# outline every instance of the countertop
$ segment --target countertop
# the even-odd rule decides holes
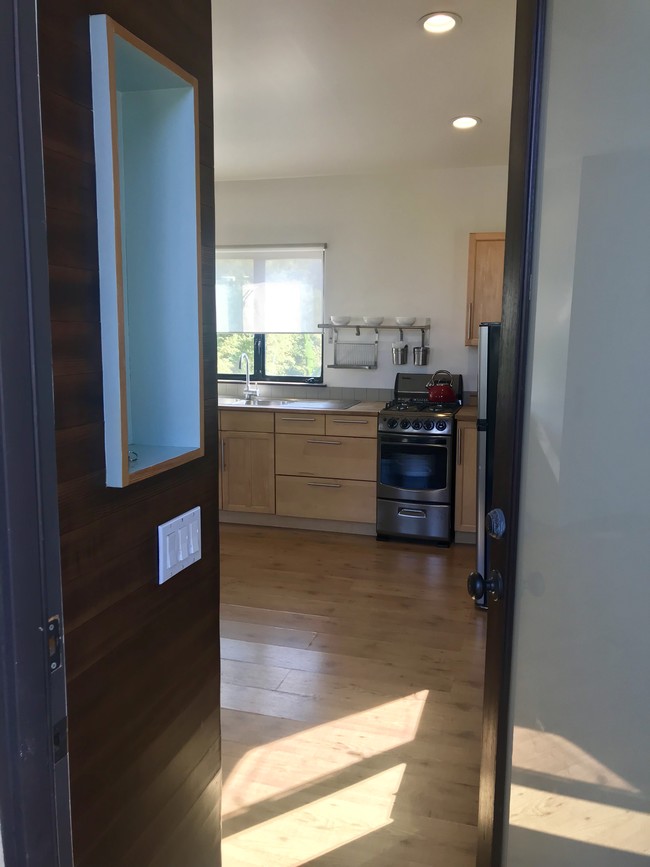
[[[361,401],[345,409],[313,409],[308,406],[309,400],[300,401],[301,406],[294,406],[289,403],[283,406],[271,406],[247,405],[242,404],[234,405],[224,402],[217,405],[221,411],[249,411],[254,410],[258,412],[294,412],[298,413],[303,412],[325,414],[336,414],[369,415],[376,416],[385,406],[384,402]]]
[[[457,421],[475,421],[477,418],[477,405],[465,405],[457,412],[455,417]]]

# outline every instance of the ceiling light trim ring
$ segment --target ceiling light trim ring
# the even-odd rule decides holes
[[[425,31],[433,35],[440,35],[450,32],[462,23],[462,18],[458,13],[442,10],[436,10],[425,15],[418,19],[418,23],[421,24]],[[427,27],[427,22],[439,17],[449,19],[446,27],[441,22],[441,26],[437,28],[435,26]]]
[[[480,117],[472,115],[463,115],[452,118],[450,122],[455,129],[466,130],[475,128],[482,122]]]

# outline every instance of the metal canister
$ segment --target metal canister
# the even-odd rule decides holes
[[[413,349],[413,364],[417,366],[425,366],[428,364],[429,356],[429,347],[423,346],[415,346]]]

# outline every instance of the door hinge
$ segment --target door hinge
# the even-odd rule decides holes
[[[61,621],[59,615],[54,615],[48,619],[47,636],[47,643],[48,665],[50,672],[54,672],[60,668],[62,663],[62,646]]]
[[[54,759],[55,764],[66,756],[68,751],[67,717],[65,717],[53,725],[52,731],[52,735]]]

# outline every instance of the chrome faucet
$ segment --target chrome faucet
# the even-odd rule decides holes
[[[239,370],[242,370],[242,361],[245,360],[246,366],[245,370],[246,372],[246,378],[244,392],[244,399],[249,400],[259,396],[259,390],[257,386],[251,386],[250,375],[250,365],[248,356],[245,352],[240,355],[239,364]]]

